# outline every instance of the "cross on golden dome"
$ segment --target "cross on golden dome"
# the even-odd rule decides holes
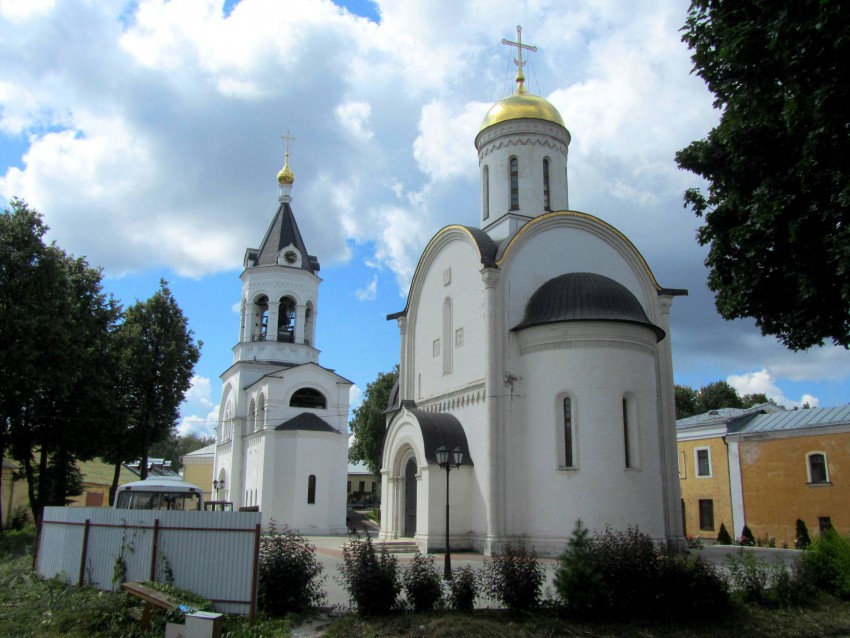
[[[291,135],[289,130],[287,130],[286,135],[280,137],[286,141],[285,161],[284,166],[278,174],[278,182],[282,185],[293,185],[295,177],[294,174],[290,168],[288,163],[289,153],[289,146],[290,142],[296,139]]]
[[[525,77],[523,73],[523,68],[526,63],[522,59],[522,53],[523,49],[533,52],[538,51],[536,46],[527,45],[522,43],[522,27],[517,25],[517,42],[513,42],[503,38],[501,42],[504,45],[517,47],[518,53],[518,58],[515,58],[514,61],[518,68],[516,79],[517,85],[516,94],[523,94],[528,92],[524,85]]]

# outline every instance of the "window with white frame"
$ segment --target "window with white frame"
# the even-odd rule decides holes
[[[710,448],[705,447],[703,448],[696,448],[694,451],[695,458],[696,476],[702,478],[711,477],[712,475]]]
[[[829,483],[829,473],[826,458],[826,454],[822,452],[812,452],[807,455],[808,482],[811,484],[822,484]]]

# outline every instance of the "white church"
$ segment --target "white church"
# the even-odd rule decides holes
[[[223,385],[217,430],[213,476],[215,499],[233,502],[234,509],[247,508],[261,510],[265,526],[272,518],[280,528],[284,523],[306,534],[345,534],[349,393],[352,382],[320,364],[316,332],[320,278],[318,260],[307,251],[290,205],[294,175],[289,166],[287,149],[285,165],[278,175],[280,205],[258,249],[249,248],[245,254],[242,273],[241,324],[232,364],[221,376]]]
[[[481,199],[479,226],[450,225],[437,232],[425,248],[414,274],[405,308],[387,318],[397,320],[401,340],[399,385],[390,401],[382,466],[381,539],[413,538],[425,552],[445,548],[447,473],[437,464],[436,449],[442,446],[464,452],[462,464],[450,474],[450,547],[469,548],[489,554],[511,541],[523,540],[543,554],[560,554],[578,518],[590,529],[638,527],[656,539],[681,544],[682,536],[669,313],[674,297],[688,292],[660,286],[640,252],[623,233],[596,216],[569,210],[567,165],[570,135],[559,112],[546,99],[528,93],[524,82],[522,52],[528,45],[512,44],[519,52],[516,91],[490,108],[474,141],[479,156]]]

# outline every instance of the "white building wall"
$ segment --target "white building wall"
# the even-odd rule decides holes
[[[534,545],[559,551],[579,517],[588,528],[602,529],[607,523],[620,530],[631,524],[658,539],[666,538],[661,488],[655,365],[655,334],[649,329],[624,324],[582,323],[553,324],[525,329],[519,335],[522,394],[532,398],[515,402],[517,421],[512,424],[516,462],[510,463],[509,500],[521,506],[510,511],[512,531],[534,538]],[[560,409],[559,398],[568,391],[573,398],[575,469],[558,468]],[[634,469],[625,468],[622,399],[627,392],[633,396],[637,407],[638,458]]]

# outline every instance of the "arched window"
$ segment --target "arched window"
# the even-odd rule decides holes
[[[443,374],[448,374],[452,372],[452,354],[453,350],[452,343],[452,336],[453,332],[452,327],[452,299],[448,297],[444,300],[442,318],[442,341],[443,345],[442,352],[442,364]]]
[[[518,161],[516,157],[510,157],[510,210],[519,210],[518,178]]]
[[[266,423],[266,400],[263,394],[260,394],[257,405],[257,417],[255,423],[255,430],[259,430],[263,429]]]
[[[489,166],[485,165],[483,169],[482,184],[483,190],[482,195],[483,215],[483,219],[488,219],[489,215]]]
[[[625,468],[635,469],[639,467],[639,448],[636,405],[634,397],[631,393],[627,393],[622,400],[622,409],[623,419],[622,423],[624,456],[624,464]]]
[[[281,342],[294,343],[295,331],[295,311],[296,305],[294,299],[287,296],[279,299],[279,308],[277,332],[277,341]]]
[[[290,407],[295,407],[317,409],[326,409],[327,405],[326,397],[319,391],[312,388],[301,388],[294,393],[290,400]]]
[[[576,443],[576,432],[575,403],[574,398],[570,395],[561,395],[558,404],[557,412],[558,416],[558,466],[561,468],[573,468],[577,467]]]
[[[262,295],[254,301],[254,326],[252,336],[252,341],[265,341],[268,333],[268,309],[269,311],[268,298],[264,295]]]
[[[232,402],[228,401],[226,402],[221,427],[220,438],[219,442],[222,443],[231,440],[232,436],[233,422],[232,424],[233,412]]]
[[[308,483],[307,504],[315,504],[316,500],[316,476],[311,474],[308,479]]]
[[[543,188],[544,210],[551,210],[550,203],[550,188],[549,165],[549,161],[548,158],[543,160]]]
[[[248,409],[247,420],[248,418],[248,432],[252,432],[255,430],[256,422],[256,403],[252,397],[249,402]]]
[[[807,453],[807,465],[809,484],[829,483],[829,475],[827,462],[825,453],[819,452]]]

